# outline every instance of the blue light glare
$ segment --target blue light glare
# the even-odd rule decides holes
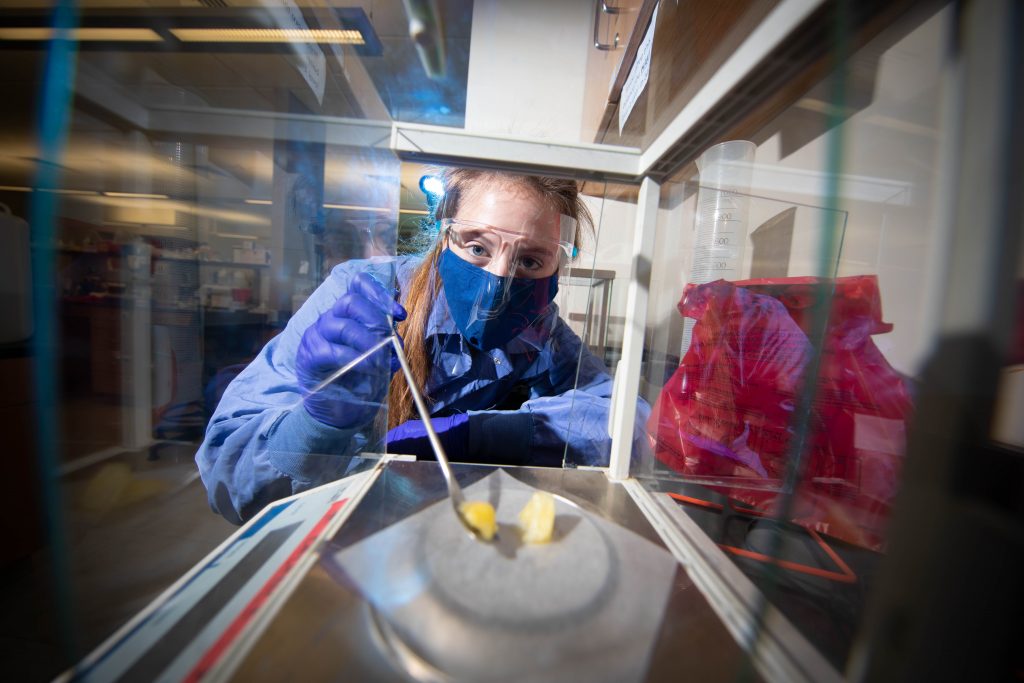
[[[421,189],[432,203],[444,195],[444,188],[443,181],[438,177],[429,175],[425,175],[420,178],[419,184]]]

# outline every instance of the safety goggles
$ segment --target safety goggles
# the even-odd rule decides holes
[[[552,239],[555,231],[551,225],[525,225],[518,231],[460,218],[449,218],[440,220],[441,230],[452,248],[463,259],[481,268],[495,270],[500,274],[516,277],[531,278],[547,277],[554,274],[578,255],[578,248],[572,243],[575,236],[576,220],[561,214],[558,227],[558,239]]]

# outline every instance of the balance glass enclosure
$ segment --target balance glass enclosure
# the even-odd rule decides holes
[[[272,3],[185,8],[162,3],[25,4],[0,11],[0,44],[8,85],[0,159],[0,223],[4,228],[3,367],[16,386],[2,409],[14,444],[4,518],[11,521],[4,564],[53,604],[51,677],[78,662],[236,530],[209,511],[193,457],[212,424],[247,414],[216,412],[226,388],[290,326],[308,324],[302,304],[345,263],[414,258],[437,232],[426,179],[457,166],[574,178],[593,219],[559,282],[558,313],[614,379],[609,411],[597,430],[587,400],[571,403],[559,427],[568,435],[596,434],[531,483],[584,481],[612,519],[626,505],[645,522],[629,521],[669,551],[746,667],[722,675],[784,680],[864,679],[936,672],[955,678],[1019,671],[1000,634],[1018,594],[1022,401],[1020,187],[1020,71],[1014,58],[1023,13],[1014,3],[858,3],[784,0],[736,4],[647,2],[590,4],[435,3],[441,43],[414,43],[403,3]],[[384,467],[387,405],[341,455],[331,447],[294,455],[352,476]],[[336,31],[316,42],[241,42],[206,30],[265,26]],[[356,520],[380,520],[389,498],[373,488]],[[935,598],[969,582],[981,592],[967,605]],[[271,407],[285,413],[302,400],[285,390]],[[526,49],[513,38],[521,28],[543,49]],[[24,569],[45,552],[47,572]],[[646,83],[633,66],[648,61]]]

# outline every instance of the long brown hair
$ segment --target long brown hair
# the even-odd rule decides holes
[[[455,217],[462,199],[475,190],[496,185],[515,190],[525,190],[561,213],[577,220],[577,228],[573,241],[578,248],[582,239],[581,227],[592,227],[591,215],[579,195],[575,180],[550,177],[517,175],[505,172],[459,168],[451,168],[442,173],[445,191],[432,217],[436,220]],[[437,267],[437,261],[444,247],[444,240],[439,237],[428,250],[423,261],[414,273],[408,284],[404,305],[408,313],[407,319],[398,325],[412,374],[419,388],[425,387],[431,368],[431,356],[426,348],[425,329],[436,296],[440,291],[441,282]],[[392,428],[416,417],[415,407],[404,374],[399,372],[393,376],[388,392],[388,429]]]

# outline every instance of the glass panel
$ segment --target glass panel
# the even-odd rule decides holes
[[[501,335],[501,318],[519,316],[516,293],[505,299],[488,300],[481,294],[490,284],[499,288],[503,251],[519,249],[518,260],[524,264],[536,256],[515,238],[519,230],[535,235],[542,225],[522,220],[522,206],[535,206],[531,194],[524,195],[509,176],[495,184],[478,171],[411,164],[403,164],[403,193],[420,194],[432,178],[444,183],[447,193],[424,211],[403,210],[398,249],[404,259],[437,258],[439,279],[427,323],[430,373],[423,383],[435,415],[451,421],[441,426],[454,432],[441,435],[450,459],[533,465],[606,466],[609,456],[608,409],[612,387],[611,369],[621,356],[626,294],[637,187],[584,182],[578,204],[558,207],[575,215],[560,231],[554,315],[542,314],[531,327],[532,332],[498,348],[482,339],[474,350],[473,334]],[[578,183],[570,179],[525,178],[524,187],[558,194]],[[430,457],[432,453],[407,439],[393,411],[392,426],[404,437],[389,444],[389,450]],[[462,442],[456,437],[461,413],[485,426],[479,439]],[[533,417],[529,424],[521,423],[514,434],[502,425],[501,412]],[[467,263],[457,269],[445,262],[441,245]],[[530,438],[518,454],[509,444],[521,443],[526,434]],[[411,328],[403,323],[398,330],[408,342]],[[638,402],[644,420],[649,410],[645,401]],[[411,304],[410,311],[427,304],[425,300]],[[527,270],[519,280],[538,275]]]
[[[573,436],[567,440],[565,466],[606,466],[610,453],[607,410],[604,403],[595,403],[586,393],[611,396],[611,388],[586,371],[588,367],[597,367],[594,361],[600,362],[599,372],[613,374],[621,357],[626,317],[626,297],[629,281],[637,196],[637,186],[588,182],[583,185],[584,200],[593,219],[593,234],[566,281],[566,295],[558,303],[570,327],[584,342],[584,352],[594,356],[591,362],[581,362],[581,373],[575,380],[579,390],[565,431]],[[641,413],[646,416],[646,403],[640,402]]]
[[[400,2],[352,3],[342,7],[302,1],[181,3],[161,1],[145,2],[80,2],[74,37],[80,40],[77,67],[80,94],[102,108],[109,108],[131,117],[142,113],[131,104],[167,112],[230,110],[269,113],[305,113],[386,121],[393,119],[460,127],[465,124],[467,75],[472,8],[456,2],[423,3],[422,10],[432,48],[421,56],[410,34],[410,19]],[[37,50],[51,34],[49,9],[43,2],[7,2],[0,34],[7,50]],[[111,57],[115,54],[132,54],[130,63]],[[281,95],[281,86],[290,87],[290,96]]]
[[[941,292],[940,171],[947,123],[941,119],[941,66],[953,13],[950,9],[893,25],[745,142],[709,147],[698,161],[664,184],[653,268],[644,394],[654,408],[648,427],[653,453],[637,451],[635,469],[653,489],[669,492],[683,509],[832,664],[842,671],[885,549],[890,511],[899,485],[913,407],[915,378],[934,338],[934,307]]]
[[[635,223],[636,201],[636,187],[609,183],[586,182],[583,186],[584,198],[593,219],[594,245],[589,251],[594,263],[579,263],[583,269],[593,266],[597,271],[593,285],[599,288],[585,298],[590,310],[591,319],[588,328],[573,328],[587,340],[592,351],[602,359],[609,368],[613,368],[621,356],[626,290],[629,277],[629,253],[632,248],[632,233]],[[576,314],[569,319],[573,323],[583,322]]]
[[[24,41],[0,32],[0,46],[7,71],[0,162],[0,227],[5,315],[0,363],[10,383],[1,410],[13,444],[11,475],[21,483],[6,496],[2,514],[10,531],[4,551],[5,601],[24,624],[40,609],[52,616],[37,632],[13,634],[31,641],[32,652],[18,664],[36,669],[18,678],[52,678],[85,655],[215,547],[269,500],[301,491],[361,467],[382,451],[388,409],[381,409],[391,375],[387,352],[360,364],[345,382],[348,412],[336,411],[338,384],[320,384],[365,345],[364,339],[349,343],[344,352],[312,344],[305,332],[331,315],[335,301],[352,288],[356,272],[371,270],[386,301],[393,294],[399,218],[426,213],[425,198],[404,191],[401,163],[387,147],[388,113],[362,107],[342,76],[342,52],[312,53],[304,47],[184,43],[171,50],[78,32],[79,41]],[[87,2],[76,17],[64,4],[57,10],[3,10],[1,25],[63,23],[69,30],[134,22],[155,26],[162,37],[177,18],[194,22],[243,12],[235,8],[125,7]],[[281,27],[298,20],[284,3],[246,13]],[[305,21],[344,22],[344,13],[306,6]],[[380,312],[379,338],[388,338],[391,311]]]
[[[412,364],[422,375],[417,387],[427,397],[449,459],[455,462],[492,462],[523,465],[606,465],[610,446],[606,422],[612,382],[605,363],[622,345],[611,331],[617,320],[612,297],[617,273],[597,258],[603,252],[604,198],[578,194],[578,182],[568,178],[496,175],[486,170],[405,164],[402,171],[403,193],[429,195],[424,211],[404,210],[400,227],[399,262],[412,264],[416,274],[400,285],[409,291],[401,297],[411,316],[398,326]],[[388,452],[434,457],[415,422],[419,417],[408,397],[392,396]],[[602,184],[586,191],[605,191]]]

